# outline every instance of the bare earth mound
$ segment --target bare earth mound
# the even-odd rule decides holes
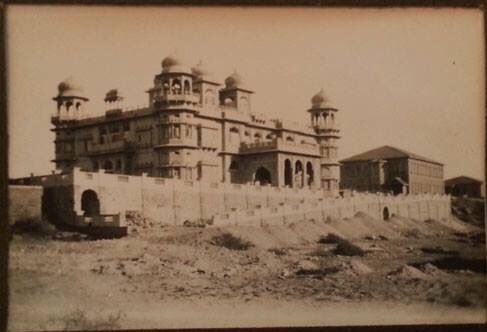
[[[11,293],[10,330],[144,328],[364,324],[388,324],[414,322],[485,322],[485,308],[487,304],[485,270],[485,240],[483,228],[457,220],[424,222],[393,217],[388,222],[375,220],[361,212],[352,218],[343,220],[292,222],[283,226],[246,227],[242,226],[216,227],[148,226],[147,221],[135,223],[127,238],[91,241],[85,238],[61,236],[36,237],[14,234],[10,252]],[[364,255],[340,254],[336,247],[344,241],[360,249]],[[332,233],[339,241],[319,241]]]

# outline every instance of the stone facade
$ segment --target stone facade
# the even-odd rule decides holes
[[[395,194],[401,193],[420,194],[424,193],[439,194],[444,194],[443,171],[443,164],[432,160],[394,147],[384,146],[340,161],[340,181],[342,189],[354,190],[364,192],[391,192]]]
[[[57,109],[51,121],[54,125],[56,153],[55,162],[57,168],[68,173],[76,166],[88,171],[104,170],[113,173],[129,175],[140,175],[145,172],[148,176],[180,179],[190,181],[273,184],[273,186],[298,188],[305,187],[326,189],[328,195],[336,196],[338,192],[339,165],[337,159],[339,133],[336,108],[332,106],[322,90],[312,97],[310,107],[307,111],[310,121],[306,124],[291,123],[280,119],[271,119],[253,112],[251,102],[253,92],[244,83],[239,74],[234,73],[225,80],[223,88],[211,76],[201,63],[190,69],[175,57],[166,57],[162,63],[162,71],[154,77],[154,85],[148,91],[148,107],[129,110],[122,109],[123,99],[116,90],[110,90],[105,97],[106,107],[105,115],[96,117],[89,116],[87,104],[89,100],[78,85],[72,80],[63,81],[58,87],[58,95],[53,98],[57,104]]]

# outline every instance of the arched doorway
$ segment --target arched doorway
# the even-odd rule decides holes
[[[254,182],[258,182],[257,181],[262,185],[271,184],[271,175],[269,171],[264,167],[260,167],[256,170],[254,178]]]
[[[313,167],[311,163],[312,162],[307,162],[306,165],[306,182],[307,186],[311,186],[313,184],[314,180],[314,174]]]
[[[303,178],[304,177],[303,166],[301,162],[301,161],[297,160],[295,164],[295,168],[294,183],[297,188],[302,188],[304,183]]]
[[[390,216],[390,213],[388,207],[384,207],[383,210],[382,215],[383,213],[383,220],[385,221],[389,220]]]
[[[100,214],[100,204],[99,200],[95,191],[91,190],[87,190],[82,193],[81,200],[81,208],[84,212],[85,217],[86,216],[95,216]]]
[[[293,178],[292,164],[290,160],[288,159],[285,160],[284,169],[284,182],[285,186],[293,187],[292,186],[292,176]]]

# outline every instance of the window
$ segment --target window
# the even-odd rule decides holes
[[[130,130],[130,126],[129,122],[125,122],[123,125],[123,129],[124,131],[128,131]]]
[[[99,132],[100,130],[100,135],[104,135],[108,132],[107,131],[105,127],[100,127]]]
[[[110,127],[110,133],[117,133],[121,130],[120,129],[118,125],[113,125],[111,126]]]
[[[100,136],[99,139],[99,144],[104,144],[105,142],[104,136]]]

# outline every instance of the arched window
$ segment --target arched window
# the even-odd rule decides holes
[[[254,138],[257,140],[260,140],[261,138],[261,134],[257,132],[257,133],[254,134]]]
[[[294,142],[294,138],[290,136],[289,135],[286,139],[287,142]]]
[[[232,133],[237,133],[238,135],[239,132],[238,128],[234,127],[231,127],[229,131]]]
[[[313,167],[311,163],[312,162],[307,162],[306,165],[306,182],[307,186],[311,186],[313,184],[314,180],[314,172]]]
[[[185,80],[184,83],[184,94],[190,94],[191,88],[189,80]]]
[[[304,177],[303,166],[301,162],[300,160],[296,161],[295,166],[294,183],[297,188],[302,188],[304,183],[303,179]]]
[[[174,79],[172,83],[172,85],[171,89],[173,94],[181,94],[181,83],[178,79]]]
[[[169,93],[170,89],[170,87],[169,82],[165,81],[164,81],[162,85],[164,94],[165,94]]]
[[[284,165],[284,179],[285,185],[291,187],[293,186],[292,182],[293,176],[292,164],[290,160],[288,159],[286,159]]]
[[[122,169],[122,163],[120,159],[119,158],[116,162],[116,170],[119,171]]]
[[[274,134],[272,133],[270,133],[266,135],[266,139],[271,140],[274,138]]]
[[[81,102],[77,102],[75,106],[76,110],[79,110],[81,105]]]
[[[70,108],[73,104],[72,101],[68,101],[67,103],[66,101],[66,109],[68,112]]]
[[[97,161],[94,161],[92,165],[93,166],[93,170],[96,171],[99,169],[99,166]]]
[[[390,216],[390,213],[388,207],[384,207],[383,212],[383,220],[385,221],[389,220]]]

